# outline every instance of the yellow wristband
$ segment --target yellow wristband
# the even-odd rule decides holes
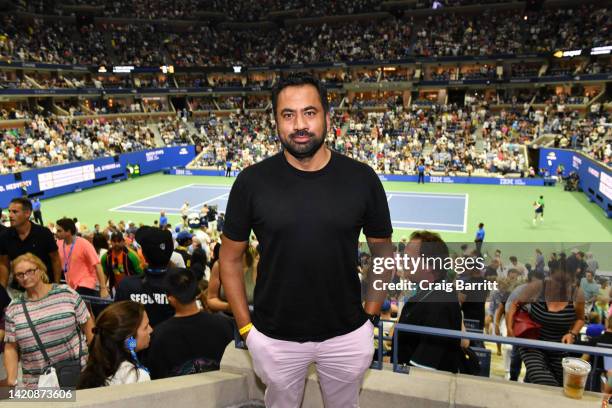
[[[248,323],[248,324],[239,329],[239,333],[241,337],[242,336],[245,334],[250,331],[253,326],[253,324],[252,323]]]

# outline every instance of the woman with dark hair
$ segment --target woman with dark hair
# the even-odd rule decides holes
[[[101,233],[95,233],[93,236],[92,243],[96,252],[99,256],[101,258],[109,249],[109,243],[106,237]]]
[[[217,242],[213,248],[212,254],[211,256],[210,265],[211,271],[216,262],[218,261],[220,252],[221,244],[222,243]]]
[[[566,267],[566,259],[563,255],[559,259],[549,261],[550,277],[542,281],[535,280],[528,284],[522,292],[517,300],[513,302],[507,317],[508,327],[508,337],[514,337],[514,318],[519,307],[533,299],[538,299],[532,303],[529,312],[530,319],[541,325],[539,340],[571,344],[575,343],[584,324],[584,310],[585,302],[583,290],[573,285],[575,277],[573,272]],[[563,352],[521,347],[520,354],[526,366],[525,382],[545,385],[562,386],[563,371],[561,361],[566,356]]]
[[[149,372],[138,360],[136,353],[149,347],[150,335],[153,330],[149,324],[149,319],[142,304],[131,301],[120,301],[109,306],[97,317],[93,340],[90,347],[88,363],[81,375],[78,389],[92,388],[111,385],[145,382],[150,380]]]
[[[196,275],[196,279],[199,281],[203,279],[206,279],[207,259],[204,249],[200,248],[196,248],[191,255],[191,263],[190,268],[194,273]]]

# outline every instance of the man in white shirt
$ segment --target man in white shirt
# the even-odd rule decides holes
[[[509,257],[510,263],[505,266],[504,271],[504,276],[507,275],[507,271],[511,269],[516,269],[519,273],[520,278],[526,278],[527,274],[526,268],[525,268],[524,264],[523,264],[519,262],[518,261],[516,256],[511,256]]]
[[[188,227],[188,218],[189,210],[190,206],[188,201],[185,201],[181,208],[180,209],[180,213],[183,221],[183,225],[186,227]]]

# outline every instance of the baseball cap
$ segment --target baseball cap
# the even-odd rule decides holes
[[[177,242],[182,242],[180,241],[188,240],[192,239],[193,235],[188,231],[184,230],[180,232],[179,232],[177,236],[176,237]]]
[[[388,299],[384,301],[381,307],[381,311],[385,312],[390,310],[391,307],[391,303]]]
[[[143,226],[137,230],[135,237],[137,242],[141,246],[143,254],[150,267],[167,267],[171,257],[174,247],[172,235],[169,231],[149,226]]]

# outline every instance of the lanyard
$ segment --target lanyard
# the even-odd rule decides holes
[[[63,245],[64,265],[64,266],[63,270],[65,274],[68,272],[68,269],[70,262],[72,254],[76,241],[79,237],[75,237],[71,245],[70,250],[68,256],[66,256],[66,245],[64,240]]]

